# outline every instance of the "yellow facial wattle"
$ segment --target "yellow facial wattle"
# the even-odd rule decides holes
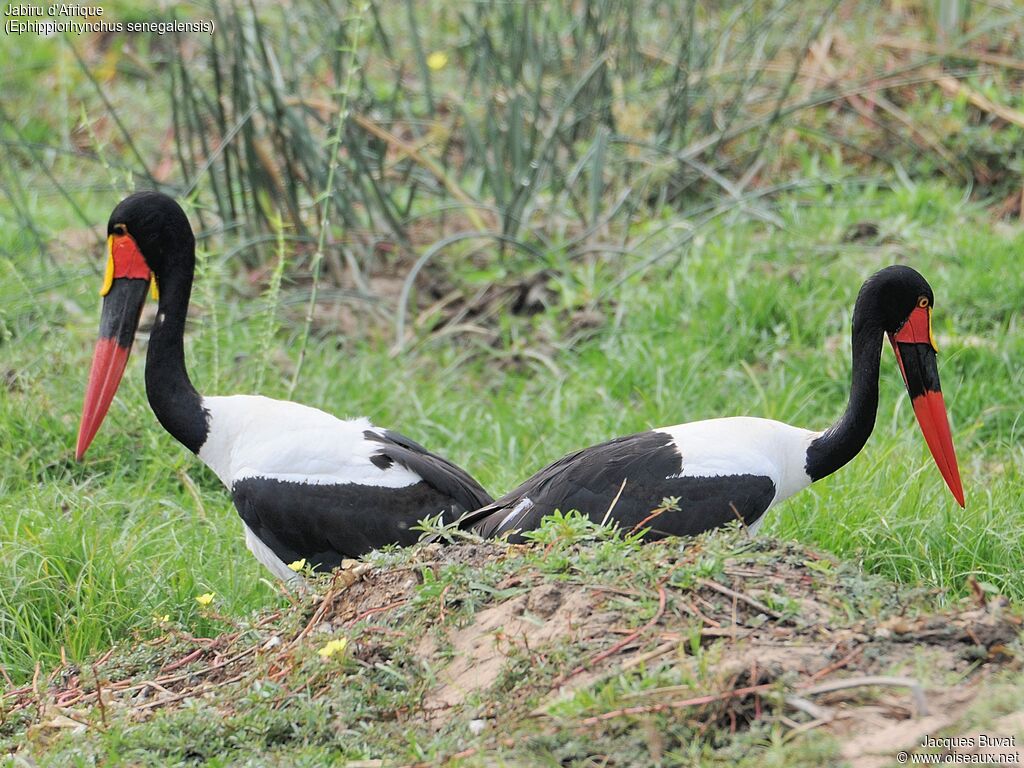
[[[100,292],[100,296],[106,296],[111,289],[114,276],[114,269],[113,246],[114,240],[113,235],[108,235],[108,257],[106,263],[105,272]]]

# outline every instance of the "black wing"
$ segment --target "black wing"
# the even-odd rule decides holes
[[[367,430],[363,436],[368,440],[378,442],[382,445],[371,460],[384,470],[394,462],[416,473],[430,486],[451,499],[453,503],[453,509],[461,514],[478,508],[493,501],[491,495],[466,471],[442,457],[429,451],[418,443],[398,433],[388,430],[383,435]]]
[[[252,531],[286,564],[302,558],[324,570],[336,567],[345,558],[355,558],[389,544],[405,546],[415,543],[422,533],[413,528],[423,518],[443,513],[453,519],[461,513],[461,506],[453,505],[452,498],[423,482],[399,488],[392,488],[354,484],[310,484],[255,477],[235,482],[232,497],[239,514]]]
[[[413,527],[424,518],[441,514],[450,523],[466,512],[491,502],[491,497],[468,473],[409,439],[390,431],[382,435],[366,430],[365,439],[381,443],[381,448],[371,460],[383,472],[396,463],[418,474],[423,480],[408,486],[396,488],[350,483],[312,484],[254,477],[237,481],[231,489],[236,508],[248,527],[286,564],[302,559],[324,571],[337,567],[344,558],[354,558],[389,544],[410,545],[416,542],[422,533]]]
[[[527,531],[538,527],[542,519],[556,510],[581,512],[596,522],[608,522],[629,530],[637,526],[650,529],[650,538],[659,538],[669,535],[694,535],[740,518],[747,524],[755,522],[771,503],[777,490],[769,477],[745,474],[704,477],[679,477],[682,461],[669,434],[658,432],[645,432],[612,440],[571,454],[544,468],[520,486],[493,503],[471,513],[463,523],[481,536],[492,537],[511,531]],[[679,498],[679,509],[655,513],[667,497]],[[510,540],[518,541],[522,538],[515,534]]]

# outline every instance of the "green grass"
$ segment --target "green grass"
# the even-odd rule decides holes
[[[502,316],[498,350],[469,345],[467,339],[427,339],[399,356],[388,355],[386,338],[350,339],[330,335],[314,340],[295,399],[341,415],[367,415],[450,456],[497,494],[569,450],[644,428],[724,415],[752,414],[822,429],[843,410],[849,382],[849,315],[860,281],[883,264],[904,260],[926,274],[935,289],[941,373],[966,488],[967,510],[957,508],[924,447],[890,352],[885,349],[878,424],[864,452],[846,468],[782,505],[766,524],[769,532],[813,544],[897,581],[963,593],[970,575],[1020,599],[1024,560],[1019,393],[1024,387],[1019,361],[1024,341],[1015,313],[1024,297],[1015,269],[1024,240],[1019,229],[992,225],[983,213],[938,184],[889,192],[830,192],[784,198],[777,209],[785,224],[779,231],[737,220],[706,231],[676,265],[655,268],[608,293],[607,322],[596,335],[567,350],[543,342],[565,322],[556,310],[531,317]],[[73,463],[72,450],[96,320],[96,281],[80,266],[64,284],[4,280],[3,388],[0,392],[0,535],[6,552],[0,567],[0,664],[19,681],[66,654],[79,659],[132,632],[154,633],[153,615],[168,615],[201,633],[220,629],[201,617],[194,595],[213,590],[220,610],[233,617],[276,605],[279,598],[243,545],[239,520],[215,477],[157,426],[144,398],[141,346],[133,358],[113,408],[84,464]],[[287,357],[263,361],[265,303],[237,300],[232,279],[207,273],[197,287],[188,357],[194,380],[204,393],[247,392],[262,375],[262,394],[284,396],[289,376]],[[566,291],[598,295],[614,282],[623,264],[598,262],[565,271]],[[878,223],[882,243],[844,243],[844,232],[866,219]],[[540,350],[551,365],[515,352]]]
[[[698,419],[745,413],[821,430],[842,412],[848,390],[850,313],[862,280],[894,261],[917,267],[934,286],[940,371],[968,502],[959,510],[931,461],[889,349],[883,349],[881,400],[874,436],[853,463],[772,511],[764,533],[834,553],[866,601],[892,607],[898,596],[928,591],[932,608],[971,593],[971,581],[1024,601],[1023,281],[1019,276],[1024,233],[1011,196],[1019,194],[1024,130],[933,84],[930,72],[943,70],[999,105],[1022,108],[1020,69],[988,62],[991,52],[1020,60],[1019,13],[1005,4],[977,5],[958,30],[936,20],[932,0],[913,0],[882,10],[866,0],[818,3],[819,14],[792,0],[674,3],[592,0],[586,19],[565,13],[562,3],[446,3],[429,18],[414,5],[372,0],[359,24],[351,15],[365,4],[332,1],[319,8],[178,6],[182,16],[217,16],[219,32],[210,41],[167,37],[24,38],[2,69],[0,213],[0,692],[78,664],[87,678],[98,653],[120,645],[107,677],[150,673],[197,637],[256,636],[252,618],[282,609],[281,633],[306,619],[246,550],[238,517],[218,479],[159,427],[144,397],[142,336],[107,420],[82,464],[73,462],[73,446],[98,318],[103,224],[119,197],[159,173],[180,194],[199,233],[200,257],[185,356],[200,392],[281,396],[399,430],[464,466],[497,495],[568,452],[621,434]],[[383,716],[417,702],[450,648],[425,661],[404,644],[390,643],[387,658],[334,679],[327,697],[310,690],[323,672],[316,657],[292,679],[268,681],[137,723],[90,729],[90,753],[108,759],[229,763],[232,759],[316,765],[343,754],[441,762],[465,742],[461,721],[439,734]],[[625,764],[645,760],[648,739],[634,723],[587,734],[571,727],[574,718],[624,705],[647,685],[679,683],[684,671],[671,665],[598,682],[565,706],[558,727],[470,760],[583,764],[599,751]],[[758,724],[735,739],[699,739],[679,721],[657,718],[678,762],[817,766],[835,758],[835,743],[811,733],[792,750],[781,727]],[[552,584],[577,579],[653,584],[659,554],[601,540],[577,547],[549,538],[517,561]],[[423,577],[405,617],[417,631],[431,625],[447,588],[461,608],[448,623],[506,595],[509,566],[500,560]],[[492,695],[524,696],[577,661],[580,650],[567,645],[534,670],[532,657],[507,669]],[[345,121],[329,226],[321,226],[339,87],[344,82]],[[516,284],[546,269],[548,307],[532,316],[510,311]],[[48,714],[27,708],[10,717],[0,705],[0,745],[8,749]],[[360,282],[382,276],[411,288],[400,328],[392,288],[378,298]],[[467,309],[454,329],[440,318],[480,293],[509,299]],[[72,737],[50,756],[71,766],[88,762]],[[623,611],[641,622],[656,608],[649,591]],[[804,45],[819,31],[834,44],[808,57]],[[914,43],[907,51],[875,44],[879,33]],[[333,316],[340,307],[360,318],[349,334]],[[451,290],[457,299],[428,317],[424,310]],[[914,49],[942,39],[956,56]],[[839,73],[834,81],[816,69],[819,52]],[[139,15],[121,3],[106,12],[122,21]],[[574,522],[562,520],[549,528],[572,540]],[[312,276],[318,241],[324,257],[319,285]],[[439,71],[425,65],[432,51],[449,56]],[[374,556],[399,566],[413,552]],[[304,326],[312,295],[321,314]]]

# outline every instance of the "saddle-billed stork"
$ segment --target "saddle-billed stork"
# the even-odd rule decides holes
[[[389,543],[412,544],[419,536],[411,527],[424,518],[441,514],[447,522],[492,500],[470,474],[400,434],[375,427],[365,418],[342,420],[315,408],[259,396],[201,396],[190,381],[184,362],[184,331],[195,267],[195,238],[185,213],[170,196],[149,191],[130,195],[114,208],[108,223],[108,250],[100,327],[85,396],[76,453],[80,461],[97,432],[122,378],[148,290],[158,297],[158,309],[149,340],[145,371],[146,393],[162,427],[212,469],[229,491],[243,522],[248,549],[273,573],[287,582],[297,577],[288,565],[301,560],[323,571]]]
[[[852,327],[852,384],[848,407],[836,423],[820,433],[767,419],[743,417],[711,419],[662,428],[622,437],[572,453],[543,469],[508,494],[464,518],[463,523],[485,537],[511,532],[511,541],[522,540],[516,532],[532,530],[551,512],[577,510],[596,521],[612,521],[627,530],[649,527],[649,538],[698,534],[740,518],[752,533],[763,522],[766,511],[801,489],[841,468],[863,448],[874,426],[878,401],[880,355],[884,335],[889,336],[920,426],[938,468],[961,508],[965,502],[937,370],[935,344],[931,331],[932,289],[920,274],[907,266],[890,266],[867,279],[855,302]],[[661,508],[663,499],[678,497],[678,510]]]

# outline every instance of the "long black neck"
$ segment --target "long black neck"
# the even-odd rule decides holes
[[[158,278],[158,286],[160,294],[157,316],[150,336],[145,373],[147,395],[151,406],[162,426],[175,438],[193,452],[197,453],[206,440],[208,431],[208,417],[199,394],[190,381],[185,365],[183,348],[185,324],[193,277],[192,268],[179,271],[175,270]]]
[[[806,471],[812,481],[816,481],[836,471],[856,456],[869,438],[875,424],[878,402],[879,371],[883,333],[881,329],[871,323],[863,322],[855,309],[852,342],[852,374],[850,398],[845,412],[823,435],[812,442],[807,452]]]

